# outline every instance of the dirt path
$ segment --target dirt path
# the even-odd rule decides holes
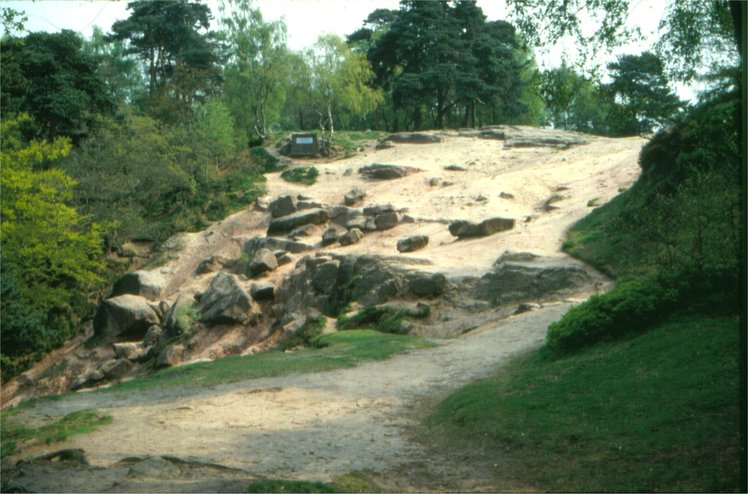
[[[408,439],[419,423],[421,401],[437,399],[469,382],[492,373],[510,357],[539,345],[543,340],[547,325],[568,310],[569,303],[562,303],[529,313],[487,324],[463,337],[449,341],[436,348],[416,351],[381,362],[366,363],[354,368],[329,372],[253,380],[214,388],[146,392],[125,397],[83,393],[69,399],[47,404],[39,413],[58,415],[84,408],[95,407],[114,417],[113,424],[89,435],[72,438],[63,446],[83,449],[92,465],[108,466],[128,456],[166,455],[238,468],[259,475],[284,478],[328,480],[337,475],[363,469],[382,476],[405,465],[431,463],[432,469],[440,466],[419,443]],[[36,457],[61,445],[27,452]],[[433,481],[441,472],[431,472]]]

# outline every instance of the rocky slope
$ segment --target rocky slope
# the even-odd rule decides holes
[[[420,367],[411,366],[419,357],[403,356],[381,366],[395,373],[381,383],[407,381],[393,396],[368,385],[354,403],[367,409],[359,426],[371,428],[376,421],[400,427],[400,413],[380,414],[379,407],[408,408],[407,397],[427,397],[489,372],[511,353],[539,344],[547,326],[572,297],[582,298],[610,284],[603,276],[560,252],[564,230],[594,207],[609,200],[636,180],[641,139],[609,139],[527,128],[501,127],[473,131],[396,135],[367,147],[357,156],[343,160],[292,163],[315,166],[321,171],[316,184],[309,186],[287,183],[277,174],[268,174],[268,196],[200,233],[182,234],[168,241],[159,266],[130,273],[115,283],[85,335],[55,352],[38,366],[2,387],[3,408],[32,396],[102,385],[181,363],[263,351],[321,314],[331,318],[369,307],[404,309],[409,315],[399,322],[398,330],[451,340],[436,353],[425,351]],[[146,449],[135,439],[112,449],[106,431],[75,440],[97,465],[111,465],[125,456],[195,456],[247,471],[302,476],[316,471],[290,445],[287,459],[236,462],[216,452],[233,446],[206,446],[205,454],[189,455],[200,412],[177,427],[186,434],[176,449],[167,447],[168,439],[150,441]],[[272,423],[253,424],[253,435],[276,428],[284,407],[307,403],[316,416],[338,413],[324,407],[343,391],[327,388],[324,399],[308,377],[297,377],[266,385],[274,389],[300,389],[300,395],[274,394],[270,402],[278,404]],[[394,462],[368,460],[360,465],[351,462],[342,436],[327,459],[341,468],[326,468],[324,476],[377,464],[379,472],[395,468]],[[144,404],[111,406],[120,435],[142,417]],[[244,385],[215,396],[227,406],[252,406]],[[170,397],[149,397],[163,404],[149,409],[149,416],[173,415],[174,403]],[[392,448],[385,445],[382,458],[396,449],[403,462],[411,446],[396,432]],[[356,370],[325,378],[356,387]],[[340,408],[347,417],[351,390],[346,390]],[[64,402],[75,408],[84,407],[85,398]],[[152,438],[160,437],[157,429],[138,429]],[[479,344],[486,330],[491,334],[491,345]],[[452,365],[456,369],[437,378],[440,368]],[[238,417],[217,421],[228,428]],[[195,398],[182,406],[195,410]],[[107,409],[106,403],[87,404]]]

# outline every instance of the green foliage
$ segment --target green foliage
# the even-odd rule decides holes
[[[599,342],[633,336],[653,327],[670,314],[673,310],[678,297],[677,289],[666,287],[654,279],[644,281],[631,281],[620,284],[610,292],[600,295],[594,295],[584,303],[570,309],[560,320],[553,323],[548,327],[546,345],[552,351],[560,353],[572,352]]]
[[[266,479],[252,482],[249,486],[247,492],[252,493],[282,493],[286,492],[291,493],[333,493],[344,492],[330,484],[312,481],[283,480],[279,479]]]
[[[27,427],[12,419],[19,409],[13,409],[8,412],[3,412],[0,416],[2,423],[2,453],[0,457],[4,458],[14,453],[18,447],[25,443],[31,444],[61,442],[71,436],[91,433],[101,426],[112,423],[112,416],[102,415],[98,411],[91,409],[82,410],[68,414],[49,424],[34,428]]]
[[[284,167],[280,165],[279,159],[270,153],[263,147],[258,146],[250,148],[250,157],[253,163],[255,164],[265,173],[278,171]]]
[[[326,324],[326,319],[323,315],[318,317],[310,317],[306,322],[303,327],[297,331],[286,336],[277,344],[275,348],[280,351],[284,351],[302,346],[307,347],[320,348],[321,344],[319,338]]]
[[[600,134],[606,134],[608,121],[607,114],[607,100],[597,84],[592,80],[580,75],[564,63],[560,67],[543,72],[541,79],[541,90],[550,121],[557,128]]]
[[[233,134],[227,110],[221,102],[212,102],[197,108],[196,118],[176,127],[159,125],[150,117],[128,116],[121,122],[110,122],[93,138],[84,142],[74,157],[66,161],[65,168],[79,183],[75,198],[81,209],[96,220],[116,223],[114,234],[120,240],[138,239],[162,242],[178,231],[192,231],[200,229],[247,205],[262,193],[263,178],[258,167],[252,163],[245,148],[239,145]]]
[[[464,388],[443,401],[426,421],[429,434],[454,453],[484,451],[486,460],[497,464],[503,476],[534,490],[561,492],[724,492],[740,490],[739,329],[735,318],[696,318],[688,320],[674,320],[638,337],[589,348],[566,358],[547,359],[535,352],[519,358],[490,378]]]
[[[428,305],[419,303],[415,310],[404,309],[400,309],[384,306],[367,306],[357,311],[352,315],[348,316],[344,314],[339,315],[337,322],[338,328],[342,330],[356,329],[368,327],[371,327],[384,333],[403,334],[408,332],[407,326],[404,326],[403,323],[406,317],[417,318],[427,318],[430,312],[430,308]]]
[[[100,258],[102,251],[102,227],[96,223],[87,225],[77,211],[69,205],[75,182],[61,170],[48,169],[71,150],[69,141],[63,138],[50,143],[40,141],[26,142],[19,136],[19,125],[30,117],[22,116],[14,119],[5,119],[2,124],[3,147],[0,156],[2,171],[0,178],[0,209],[2,241],[2,311],[3,315],[2,354],[9,359],[28,359],[38,352],[46,351],[61,343],[75,332],[73,321],[87,312],[90,307],[85,294],[95,288],[100,280],[97,272],[103,267]],[[3,373],[21,371],[26,364],[4,366]]]
[[[683,104],[669,87],[669,83],[663,72],[664,66],[662,60],[651,52],[645,52],[640,55],[625,55],[618,57],[617,61],[607,65],[613,81],[604,88],[612,100],[610,106],[609,125],[612,129],[611,134],[620,136],[648,134],[654,130],[670,124]]]
[[[109,113],[113,110],[113,102],[104,82],[97,74],[97,60],[82,50],[83,42],[79,35],[69,30],[63,30],[58,33],[37,32],[28,34],[25,38],[6,38],[0,47],[3,69],[3,82],[0,94],[3,120],[17,114],[29,112],[40,127],[36,136],[43,135],[51,141],[60,134],[77,140],[87,134],[95,122],[97,115]]]
[[[316,182],[319,172],[317,168],[312,166],[313,167],[296,167],[285,170],[281,173],[281,178],[287,181],[307,185],[312,185]]]

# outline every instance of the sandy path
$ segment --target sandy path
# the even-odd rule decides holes
[[[408,432],[419,423],[418,404],[421,400],[441,397],[464,384],[492,373],[511,356],[539,345],[543,340],[548,323],[557,319],[570,305],[563,303],[501,321],[492,322],[466,335],[435,348],[415,351],[380,362],[366,363],[354,368],[321,373],[260,379],[206,389],[188,389],[165,392],[158,390],[125,397],[84,393],[62,401],[46,404],[43,413],[51,415],[65,414],[81,408],[96,407],[114,417],[114,423],[95,433],[70,439],[64,447],[84,448],[92,465],[110,465],[126,456],[169,455],[241,468],[253,473],[287,478],[328,479],[336,475],[366,468],[374,472],[383,472],[409,462],[427,461],[422,446],[408,440]],[[28,451],[32,457],[44,451]]]

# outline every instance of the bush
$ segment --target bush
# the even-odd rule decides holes
[[[291,169],[286,170],[281,173],[281,178],[287,181],[295,183],[300,183],[306,185],[311,185],[315,183],[320,172],[314,167],[296,167]]]
[[[280,166],[278,158],[272,155],[263,147],[258,146],[250,148],[250,157],[253,163],[260,167],[260,169],[265,173],[279,171],[284,166]]]
[[[342,330],[351,329],[357,329],[367,327],[371,327],[381,332],[395,334],[404,334],[408,332],[408,328],[403,326],[403,322],[406,317],[417,318],[427,318],[431,310],[427,304],[418,304],[417,310],[399,309],[388,307],[367,306],[350,316],[340,315],[338,318],[338,328]]]
[[[641,281],[632,281],[621,284],[606,294],[592,296],[588,301],[571,309],[558,321],[549,326],[547,336],[547,347],[554,352],[559,353],[571,352],[594,344],[604,340],[612,340],[643,332],[661,321],[674,309],[678,296],[677,289],[667,287],[662,283],[653,279],[646,279]]]

